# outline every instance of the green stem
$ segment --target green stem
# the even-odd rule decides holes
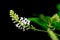
[[[53,31],[52,31],[49,27],[47,31],[50,36],[52,40],[59,40]]]
[[[60,40],[56,37],[59,36],[60,37],[60,35],[58,35],[58,34],[53,32],[53,29],[52,31],[49,27],[47,31],[43,30],[37,29],[32,25],[31,26],[32,28],[31,29],[35,31],[39,31],[48,33],[50,36],[52,40]]]
[[[35,31],[47,32],[48,31],[37,29],[36,29],[32,24],[30,29],[34,30]]]
[[[60,37],[60,35],[56,33],[55,34]]]
[[[38,29],[33,30],[36,31],[47,32],[47,31],[42,30]]]

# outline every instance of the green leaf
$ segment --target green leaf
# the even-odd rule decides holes
[[[46,19],[46,23],[51,22],[50,17],[51,16],[46,16],[45,21]]]
[[[28,18],[29,20],[39,25],[46,30],[47,30],[48,27],[45,21],[44,21],[39,18]]]
[[[60,11],[57,13],[59,17],[60,19]]]
[[[59,21],[56,25],[56,29],[59,30],[60,30],[60,23]]]
[[[39,14],[39,18],[44,21],[46,21],[45,18],[46,17],[42,14]]]
[[[39,18],[47,23],[50,22],[50,16],[44,16],[42,13],[41,15],[40,13]]]
[[[52,24],[52,26],[54,26],[56,30],[60,30],[60,22],[53,21]]]

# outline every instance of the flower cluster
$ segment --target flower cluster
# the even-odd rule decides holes
[[[23,17],[20,17],[20,19],[16,13],[15,14],[13,10],[10,10],[10,17],[13,19],[11,20],[15,22],[12,23],[16,23],[15,26],[18,27],[18,28],[23,30],[24,32],[26,28],[27,30],[30,26],[30,22],[27,18]],[[28,28],[28,26],[29,26],[29,27]]]
[[[26,18],[24,17],[20,17],[21,24],[20,25],[18,24],[14,25],[20,29],[23,29],[21,30],[25,31],[25,28],[28,26],[26,25],[30,25],[30,21]]]

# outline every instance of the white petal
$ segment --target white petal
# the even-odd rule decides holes
[[[23,31],[25,31],[25,28],[23,28]]]
[[[30,23],[29,19],[27,24],[29,25]]]
[[[29,20],[26,21],[31,22]]]
[[[27,18],[23,19],[26,20],[27,20]]]
[[[22,25],[18,26],[18,28],[22,27],[20,26]]]
[[[29,25],[30,25],[30,23],[26,23]]]
[[[25,31],[25,29],[22,30]]]
[[[21,21],[25,24],[28,23],[24,21],[26,20]]]
[[[18,24],[15,24],[16,27],[18,27]]]
[[[21,17],[20,20],[23,20],[23,17]]]

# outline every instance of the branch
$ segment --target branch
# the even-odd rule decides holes
[[[53,31],[52,31],[49,27],[47,31],[50,36],[52,40],[59,40]]]

